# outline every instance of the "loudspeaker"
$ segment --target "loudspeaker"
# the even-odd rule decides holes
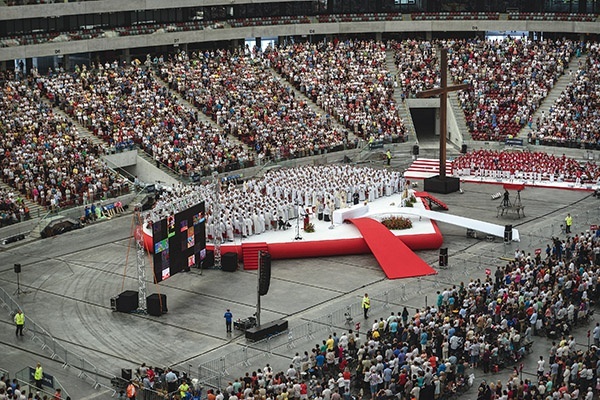
[[[155,293],[151,295],[146,298],[147,304],[147,311],[149,315],[156,316],[160,316],[168,311],[167,306],[167,299],[165,294],[159,294],[161,295]]]
[[[253,341],[258,341],[281,332],[288,330],[288,320],[276,320],[271,322],[247,329],[245,332],[246,339]]]
[[[467,146],[466,144],[462,144],[461,149],[461,151],[459,151],[463,154],[466,154],[467,152]]]
[[[202,261],[202,268],[210,268],[214,267],[214,251],[212,250],[208,250],[207,249],[205,258]]]
[[[18,274],[19,273],[21,273],[21,264],[17,263],[15,263],[14,266],[14,272]]]
[[[222,266],[222,270],[228,272],[234,272],[237,270],[238,264],[238,257],[237,253],[233,252],[229,252],[222,255],[222,259],[221,262]]]
[[[512,229],[513,229],[512,225],[505,225],[504,238],[504,242],[511,242],[512,240]]]
[[[439,266],[442,267],[448,266],[448,249],[446,248],[440,248],[439,253]]]
[[[267,252],[261,251],[261,255],[260,260],[261,263],[259,273],[259,295],[263,296],[267,294],[270,286],[271,270],[271,255]]]
[[[122,369],[121,371],[121,375],[122,379],[129,381],[132,379],[132,369]]]
[[[417,145],[413,145],[412,150],[412,155],[419,155],[419,146]]]
[[[139,296],[137,291],[128,290],[130,291],[125,291],[120,294],[117,298],[116,303],[116,307],[117,311],[122,312],[132,312],[138,308],[139,300]]]

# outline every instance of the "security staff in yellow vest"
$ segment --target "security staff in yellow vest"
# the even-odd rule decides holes
[[[567,216],[565,219],[565,224],[566,226],[565,233],[571,233],[571,229],[573,221],[571,216],[569,212]]]
[[[183,380],[183,381],[178,388],[178,390],[180,395],[180,399],[183,400],[187,398],[188,393],[189,389],[189,385],[188,385],[186,380]]]
[[[16,315],[15,314],[14,320],[16,327],[16,336],[24,336],[23,331],[23,330],[25,319],[23,312],[19,309]]]
[[[370,306],[370,300],[367,293],[366,292],[362,300],[362,306],[364,314],[364,318],[367,319],[368,317],[368,313]]]
[[[388,149],[386,153],[387,163],[388,167],[390,165],[392,156],[391,151]]]
[[[36,388],[41,390],[42,389],[43,371],[41,364],[38,362],[35,370],[34,377]]]

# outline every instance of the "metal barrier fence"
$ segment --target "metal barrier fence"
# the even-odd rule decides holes
[[[38,389],[37,387],[33,386],[30,377],[30,373],[29,371],[31,367],[25,367],[25,368],[15,373],[15,378],[18,381],[21,388],[25,390],[29,393],[35,392],[39,392],[42,396],[46,395],[50,398],[54,398],[54,392],[46,389]],[[60,387],[62,394],[65,398],[70,396],[68,392],[56,377],[54,377],[55,389]]]
[[[277,351],[278,355],[287,354],[290,349],[306,344],[315,339],[319,340],[335,331],[356,331],[358,326],[360,332],[366,332],[370,327],[360,326],[363,313],[360,302],[357,298],[346,306],[327,312],[324,316],[312,319],[306,319],[298,325],[291,327],[288,331],[267,338],[263,340],[242,345],[238,348],[219,357],[202,363],[197,368],[198,381],[206,387],[224,389],[223,382],[237,376],[242,371],[248,371],[255,367],[263,367],[265,363],[265,357],[273,356]],[[373,305],[370,312],[374,314],[380,314],[408,298],[407,285],[403,284],[398,287],[382,292],[371,297]],[[183,367],[179,365],[179,370]]]
[[[100,370],[93,364],[86,359],[71,352],[51,336],[51,334],[29,317],[26,315],[24,332],[31,335],[31,341],[39,344],[42,349],[50,354],[51,359],[60,362],[65,369],[71,367],[78,370],[78,377],[90,383],[96,389],[101,387],[113,391],[114,396],[116,392],[111,383],[111,379],[115,376],[109,372]],[[3,305],[9,312],[11,316],[18,310],[22,309],[16,301],[2,288],[0,288],[0,299]]]

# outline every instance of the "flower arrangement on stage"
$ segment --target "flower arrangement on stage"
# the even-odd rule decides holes
[[[308,223],[304,230],[305,232],[310,233],[311,233],[315,232],[315,227],[313,223]]]
[[[392,230],[401,230],[408,229],[412,228],[412,223],[410,219],[403,217],[390,216],[386,218],[382,219],[381,223],[389,229]]]

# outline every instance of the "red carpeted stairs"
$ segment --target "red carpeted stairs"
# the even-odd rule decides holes
[[[258,264],[258,252],[262,250],[263,251],[268,251],[268,247],[267,243],[263,242],[249,242],[245,243],[242,243],[242,253],[244,270],[257,270],[259,265]]]
[[[386,275],[390,279],[395,279],[413,277],[436,274],[437,272],[418,256],[386,227],[380,222],[370,218],[358,218],[348,220],[355,225],[361,233],[364,239]]]
[[[435,197],[426,192],[421,192],[415,191],[414,194],[417,197],[419,197],[427,200],[429,204],[429,209],[431,209],[431,205],[434,204],[438,206],[440,208],[444,210],[448,210],[448,205],[443,202]]]

